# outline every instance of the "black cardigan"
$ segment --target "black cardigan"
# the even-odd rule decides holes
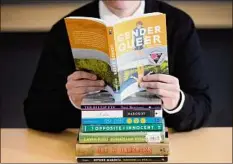
[[[167,24],[168,46],[169,64],[170,74],[178,78],[180,83],[180,87],[185,94],[185,100],[184,105],[180,112],[173,114],[164,113],[166,125],[178,131],[187,131],[201,127],[211,112],[211,100],[208,92],[209,88],[205,79],[202,60],[202,51],[193,21],[186,13],[163,2],[152,0],[146,0],[145,13],[156,12],[161,12],[167,14]],[[63,18],[54,25],[49,33],[42,53],[38,65],[28,96],[24,103],[24,110],[27,124],[29,128],[45,131],[54,132],[59,132],[64,130],[67,128],[79,128],[81,115],[79,110],[73,107],[68,98],[65,86],[67,80],[67,76],[74,72],[75,68]],[[78,9],[67,15],[68,16],[83,16],[100,18],[97,0]]]

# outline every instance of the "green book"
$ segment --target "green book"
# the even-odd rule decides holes
[[[126,132],[119,132],[95,133],[84,133],[80,132],[78,137],[79,143],[86,143],[84,144],[93,143],[160,143],[164,142],[165,137],[167,132],[163,131],[159,132],[155,132],[152,131],[148,132],[130,132],[132,133]]]
[[[126,132],[147,131],[163,131],[163,123],[158,123],[154,124],[146,124],[128,125],[82,125],[81,127],[81,131],[85,133],[103,132]]]

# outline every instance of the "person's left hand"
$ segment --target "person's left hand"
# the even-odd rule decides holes
[[[175,77],[170,75],[160,74],[154,74],[152,75],[148,75],[144,76],[140,85],[142,88],[146,88],[148,92],[153,93],[160,97],[161,98],[163,103],[163,107],[168,110],[172,110],[177,107],[180,99],[180,89],[179,80]]]

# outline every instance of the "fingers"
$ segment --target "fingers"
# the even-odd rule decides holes
[[[150,81],[154,81],[166,83],[175,84],[179,84],[179,82],[177,78],[173,76],[164,74],[154,74],[150,75],[147,75],[143,77],[143,81],[147,82]]]
[[[78,104],[79,106],[82,100],[86,95],[87,94],[79,94],[73,93],[69,95],[68,93],[68,95],[73,102],[77,102],[78,100]]]
[[[69,89],[81,87],[90,87],[88,86],[95,87],[103,87],[105,84],[103,80],[98,80],[94,81],[90,80],[82,80],[76,81],[70,80],[72,81],[68,81],[66,85],[66,88]]]
[[[139,85],[143,88],[156,89],[161,89],[171,91],[180,91],[180,89],[179,85],[172,84],[168,83],[156,82],[143,82]]]
[[[87,94],[91,92],[99,91],[104,89],[104,87],[79,87],[77,88],[73,88],[69,90],[67,91],[69,92],[67,92],[69,96],[80,95]]]
[[[160,97],[163,103],[163,106],[167,109],[174,109],[177,105],[180,99],[180,87],[179,82],[177,78],[170,75],[162,74],[154,74],[152,75],[148,75],[143,77],[143,82],[141,83],[141,87],[146,88],[147,88],[147,91]]]
[[[71,80],[78,80],[83,79],[96,80],[97,78],[97,76],[93,74],[87,72],[81,71],[77,71],[73,73],[74,74],[69,75],[67,79],[68,81]]]
[[[93,74],[87,72],[79,71],[74,72],[74,73],[67,77],[67,81],[66,86],[68,96],[71,98],[73,104],[77,105],[75,106],[80,106],[81,103],[83,98],[85,97],[85,95],[91,92],[99,91],[104,89],[104,85],[105,85],[103,80],[97,80],[97,76]]]
[[[81,103],[83,99],[85,96],[85,94],[77,94],[79,95],[75,94],[71,94],[73,95],[69,95],[69,98],[71,102],[76,108],[81,109]]]
[[[177,98],[179,97],[176,97],[180,95],[176,93],[178,92],[174,92],[162,89],[147,89],[148,92],[155,94],[162,98],[164,97],[167,98]]]

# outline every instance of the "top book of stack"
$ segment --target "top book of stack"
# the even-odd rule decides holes
[[[105,92],[93,93],[86,96],[85,97],[82,102],[81,105],[81,109],[86,110],[91,110],[95,109],[104,110],[114,109],[114,110],[133,109],[131,110],[138,109],[147,109],[160,110],[162,102],[161,99],[154,95],[145,91],[140,91],[142,92],[138,92],[128,97],[122,101],[117,103],[109,92]]]
[[[104,80],[106,85],[105,90],[111,94],[115,102],[120,102],[137,92],[143,91],[146,89],[140,87],[140,83],[145,75],[158,73],[167,74],[169,73],[168,65],[167,44],[166,15],[162,13],[151,13],[136,17],[131,17],[124,19],[122,19],[118,22],[114,24],[109,24],[100,19],[88,17],[69,17],[65,18],[65,22],[76,69],[79,70],[89,72],[97,75],[98,79]]]

